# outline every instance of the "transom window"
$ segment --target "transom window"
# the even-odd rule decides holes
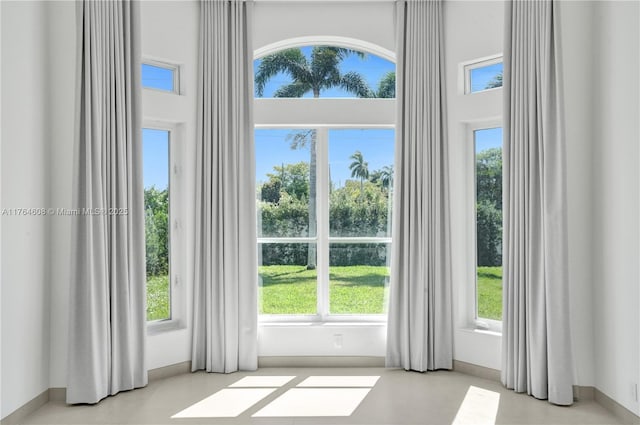
[[[180,69],[178,65],[171,64],[152,60],[144,60],[142,67],[142,88],[151,89],[180,94]]]
[[[491,59],[482,60],[465,65],[464,69],[465,85],[465,94],[475,93],[503,87],[503,66],[502,57],[496,57]]]
[[[390,223],[393,194],[394,132],[394,105],[386,109],[375,106],[380,97],[395,98],[395,64],[373,55],[335,47],[313,46],[279,51],[255,61],[256,95],[267,99],[257,99],[256,118],[255,142],[258,216],[259,290],[259,311],[263,320],[332,320],[365,318],[384,320],[389,273],[391,234]],[[277,63],[293,60],[304,72]],[[331,105],[312,99],[325,97],[344,98],[327,100]],[[275,102],[267,97],[289,98]],[[384,81],[377,86],[370,81]]]

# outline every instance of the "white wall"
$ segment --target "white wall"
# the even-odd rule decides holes
[[[75,3],[67,1],[47,2],[48,16],[48,33],[49,81],[47,105],[51,117],[49,131],[49,142],[52,147],[49,154],[50,171],[48,182],[48,189],[51,194],[51,208],[73,208],[72,197],[72,180],[74,148],[75,99],[77,75],[76,68],[76,24]],[[71,258],[71,216],[51,216],[50,263],[51,311],[49,326],[51,337],[49,387],[66,387],[69,283]]]
[[[639,193],[640,189],[639,159],[640,75],[639,59],[640,53],[640,4],[636,2],[594,2],[593,41],[593,127],[594,140],[591,184],[593,188],[592,207],[593,211],[592,262],[594,331],[595,335],[595,384],[598,389],[640,416],[638,400],[633,397],[632,387],[640,382],[640,317],[639,313],[640,213]]]
[[[591,33],[593,14],[591,1],[564,1],[559,3],[560,39],[560,65],[562,70],[567,158],[568,231],[569,239],[568,250],[572,341],[573,345],[575,384],[592,387],[595,383],[593,346],[592,281],[590,268],[591,260],[591,206],[592,190],[590,182],[592,178],[591,161],[592,129],[592,90],[593,78],[591,70]]]
[[[450,1],[445,3],[445,58],[451,188],[453,224],[452,235],[453,264],[454,314],[454,359],[495,369],[501,369],[501,338],[499,334],[474,331],[472,325],[474,304],[475,262],[475,220],[473,216],[474,206],[474,142],[468,137],[469,127],[481,123],[494,124],[500,120],[502,113],[502,89],[468,95],[464,95],[464,81],[461,77],[462,63],[502,53],[503,47],[504,7],[501,1]]]
[[[191,360],[191,309],[193,249],[194,241],[186,236],[194,234],[193,210],[195,191],[195,161],[197,66],[199,15],[199,4],[195,1],[146,1],[141,3],[142,23],[142,48],[143,58],[158,60],[181,65],[181,94],[177,95],[143,89],[143,117],[147,120],[179,124],[180,137],[172,147],[171,162],[178,167],[178,174],[173,176],[171,199],[171,219],[178,222],[178,227],[172,229],[172,274],[177,274],[179,284],[172,282],[174,294],[179,293],[175,298],[173,317],[180,322],[180,328],[172,331],[150,334],[147,339],[147,367],[151,369]]]
[[[40,2],[3,2],[1,27],[2,99],[2,162],[1,167],[2,179],[1,198],[2,208],[47,208],[50,198],[47,186],[50,146],[47,132],[50,118],[47,112],[47,69],[46,34],[47,26],[45,5]],[[44,216],[10,216],[2,215],[2,295],[1,318],[2,352],[1,375],[1,406],[0,417],[4,417],[49,388],[49,319],[48,218]]]

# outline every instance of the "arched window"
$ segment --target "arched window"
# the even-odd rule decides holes
[[[376,56],[375,46],[353,43],[305,45],[299,40],[290,44],[282,43],[275,49],[264,49],[254,62],[256,96],[255,113],[256,172],[258,209],[258,248],[260,264],[260,311],[262,320],[384,320],[389,271],[389,257],[392,240],[390,225],[393,188],[395,97],[395,66],[386,51]]]

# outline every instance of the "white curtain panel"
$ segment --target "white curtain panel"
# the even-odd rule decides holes
[[[559,69],[557,58],[558,34],[555,3],[548,0],[520,0],[506,3],[505,47],[504,56],[504,206],[503,351],[502,382],[509,388],[561,405],[573,403],[573,370],[569,329],[567,245],[567,222],[565,144],[562,129]]]
[[[255,184],[255,163],[252,110],[253,100],[253,53],[251,45],[252,2],[229,0],[202,0],[201,4],[196,182],[196,230],[193,340],[192,349],[192,370],[205,369],[210,372],[228,373],[239,370],[253,370],[257,368],[257,262]]]
[[[386,365],[419,371],[452,368],[452,318],[449,189],[445,103],[442,0],[414,0],[397,2],[398,45],[397,50],[397,93],[398,115],[396,133],[396,150],[393,221],[393,234]]]
[[[143,194],[141,164],[141,111],[139,6],[135,1],[78,1],[78,67],[77,125],[74,179],[74,199],[76,208],[94,208],[95,215],[83,214],[73,218],[73,260],[70,287],[67,403],[94,403],[109,395],[147,385],[145,346],[146,324],[144,226]],[[114,214],[112,208],[128,210],[128,214]]]

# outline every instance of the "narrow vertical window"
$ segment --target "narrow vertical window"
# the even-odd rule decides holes
[[[164,320],[171,318],[170,288],[170,247],[169,204],[170,200],[169,191],[169,158],[170,132],[166,130],[144,128],[143,133],[143,171],[145,222],[147,305],[147,321]]]
[[[474,130],[475,154],[476,194],[476,223],[477,317],[498,321],[502,320],[502,127]]]

